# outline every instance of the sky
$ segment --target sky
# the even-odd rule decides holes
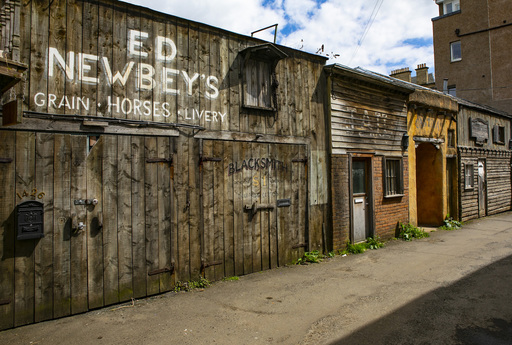
[[[398,68],[409,67],[413,72],[418,64],[425,63],[433,73],[434,63],[431,18],[438,16],[438,8],[433,0],[213,0],[123,0],[128,2],[169,14],[206,24],[248,36],[254,31],[277,24],[277,43],[286,46],[329,57],[328,64],[337,63],[352,67],[360,67],[386,75]],[[274,38],[274,28],[255,34],[255,36],[272,42]]]

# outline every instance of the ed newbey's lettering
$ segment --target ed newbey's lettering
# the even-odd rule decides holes
[[[191,71],[174,69],[169,66],[176,58],[178,51],[174,41],[167,37],[157,36],[154,40],[154,61],[162,67],[157,68],[143,61],[149,57],[145,45],[152,44],[148,33],[129,29],[128,33],[127,52],[128,60],[121,71],[112,69],[112,64],[109,57],[70,51],[65,54],[61,53],[57,48],[49,47],[47,54],[47,74],[50,79],[61,73],[69,82],[77,82],[94,87],[100,84],[106,84],[111,87],[115,85],[124,88],[132,80],[136,91],[149,91],[174,96],[194,96],[197,91],[199,96],[211,100],[217,99],[219,95],[219,80],[216,76],[201,74]],[[117,114],[160,117],[168,117],[172,115],[170,102],[157,102],[128,97],[117,97],[106,94],[106,114]],[[89,110],[92,102],[89,98],[70,95],[45,94],[41,92],[34,95],[34,104],[39,107],[50,106],[57,109],[76,110]],[[213,109],[187,109],[177,110],[178,119],[188,121],[225,122],[227,113]],[[98,108],[103,104],[98,103]]]
[[[167,118],[174,114],[170,110],[170,105],[168,102],[146,101],[142,101],[138,99],[133,99],[107,96],[107,112],[109,113],[148,117],[152,116],[155,118],[162,117]],[[34,102],[36,106],[43,107],[48,106],[57,109],[65,109],[69,111],[81,111],[79,110],[89,111],[91,105],[91,101],[88,97],[66,96],[59,97],[53,93],[47,96],[43,93],[37,93],[34,97]],[[191,108],[186,108],[182,111],[177,111],[177,117],[179,120],[213,122],[224,122],[228,113],[209,110],[202,110]]]

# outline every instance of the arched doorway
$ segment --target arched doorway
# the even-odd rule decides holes
[[[417,217],[419,225],[430,226],[438,226],[442,224],[443,220],[443,180],[442,155],[441,150],[437,149],[432,143],[420,143],[416,150],[416,174],[417,196]]]

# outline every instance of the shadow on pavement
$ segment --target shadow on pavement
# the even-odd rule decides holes
[[[332,345],[351,344],[459,344],[491,345],[512,344],[512,255],[479,270],[453,284],[435,290],[419,298],[390,314],[358,330],[351,334],[332,343]]]

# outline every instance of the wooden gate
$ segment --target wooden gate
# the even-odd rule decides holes
[[[166,137],[119,136],[105,135],[97,136],[0,131],[0,242],[0,329],[16,326],[78,313],[90,309],[170,290],[174,283],[173,267],[175,249],[175,221],[172,166],[173,139]],[[15,219],[16,206],[27,200],[41,201],[44,206],[44,238],[20,241],[16,238]]]
[[[293,261],[302,256],[307,245],[307,147],[302,145],[268,144],[259,143],[212,141],[203,141],[200,158],[202,201],[202,265],[205,277],[214,280],[227,276],[241,275],[276,267]]]

